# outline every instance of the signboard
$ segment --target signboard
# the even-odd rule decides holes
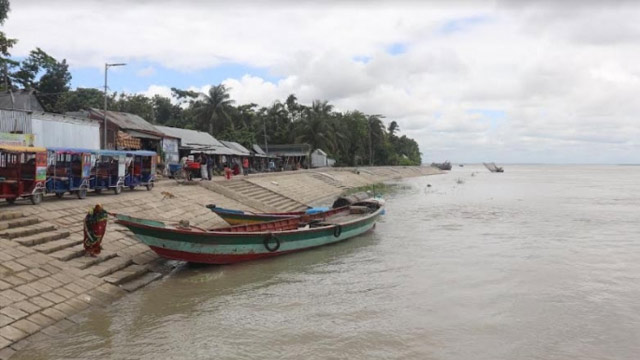
[[[30,147],[34,146],[35,135],[31,134],[22,134],[4,133],[0,133],[0,144],[4,145],[21,146]]]
[[[41,153],[37,153],[36,156],[36,181],[46,181],[47,163],[47,155],[46,151]]]

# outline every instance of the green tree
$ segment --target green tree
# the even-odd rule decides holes
[[[63,93],[58,102],[58,109],[60,113],[73,112],[93,108],[103,108],[104,95],[103,91],[91,88],[77,88],[77,89]],[[113,102],[115,94],[113,94],[110,101]]]
[[[20,63],[11,59],[10,58],[10,49],[17,43],[16,39],[8,38],[4,32],[0,31],[0,70],[2,73],[3,82],[1,86],[4,91],[8,90],[11,86],[10,75],[10,71]],[[10,11],[10,4],[9,0],[0,0],[0,25],[3,25]]]
[[[305,116],[301,121],[298,128],[299,134],[297,140],[307,143],[311,146],[311,151],[318,149],[323,149],[324,151],[333,152],[335,145],[333,132],[329,125],[329,121],[333,107],[326,101],[315,100],[310,108],[306,112]]]
[[[58,104],[64,93],[69,92],[69,85],[71,77],[66,60],[58,61],[40,48],[31,51],[29,56],[24,60],[20,64],[19,70],[13,74],[14,81],[25,89],[36,89],[39,100],[47,111],[55,112],[60,111],[61,105]]]
[[[225,125],[229,125],[233,128],[233,122],[222,123],[229,120],[229,110],[234,101],[230,99],[227,88],[222,84],[219,85],[213,86],[209,89],[208,94],[200,94],[198,99],[193,104],[193,108],[196,116],[199,122],[202,126],[208,127],[208,132],[212,135],[214,135],[214,131],[221,132],[225,129]]]

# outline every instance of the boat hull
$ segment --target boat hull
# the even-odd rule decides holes
[[[278,220],[303,215],[285,215],[281,216],[277,215],[240,214],[232,213],[218,212],[214,212],[219,216],[226,222],[231,225],[250,224],[254,224],[258,223]]]
[[[305,212],[275,213],[268,213],[256,214],[244,212],[244,211],[228,209],[217,207],[213,205],[210,205],[206,207],[220,217],[226,222],[231,225],[250,224],[254,224],[263,222],[274,221],[289,218],[305,215]]]
[[[335,243],[354,237],[371,230],[382,211],[382,207],[374,212],[356,220],[332,226],[276,232],[197,232],[188,230],[170,229],[127,221],[118,220],[119,223],[129,228],[135,235],[137,239],[147,245],[160,256],[165,258],[197,263],[218,264],[228,264],[277,256]]]

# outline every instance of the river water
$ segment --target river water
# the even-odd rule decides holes
[[[504,174],[492,174],[479,166],[456,167],[449,174],[402,180],[386,195],[387,211],[373,232],[340,244],[269,260],[226,266],[182,266],[166,278],[120,300],[105,309],[92,310],[86,320],[54,340],[35,344],[15,355],[15,359],[458,359],[638,359],[640,348],[640,167],[612,166],[508,166]]]

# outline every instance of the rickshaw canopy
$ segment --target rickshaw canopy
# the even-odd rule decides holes
[[[12,152],[30,152],[34,153],[47,152],[46,148],[40,147],[26,147],[22,146],[4,145],[0,144],[0,150],[2,150]]]
[[[97,152],[97,150],[86,149],[82,148],[72,148],[56,147],[52,147],[50,148],[46,148],[50,151],[53,151],[57,153],[76,154],[81,154],[88,153],[93,154]]]

